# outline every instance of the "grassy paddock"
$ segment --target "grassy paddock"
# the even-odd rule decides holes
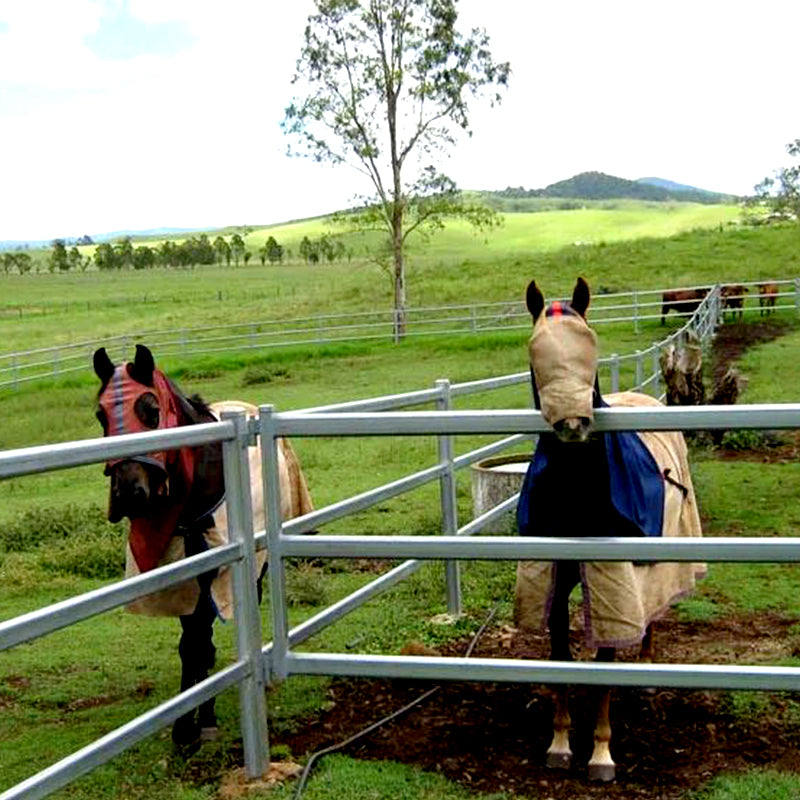
[[[0,655],[0,791],[168,697],[178,684],[177,621],[138,618],[118,611]],[[188,391],[200,391],[207,400],[235,397],[288,409],[426,387],[442,376],[464,381],[526,369],[525,333],[386,344],[302,348],[260,356],[186,359],[161,365]],[[0,582],[3,586],[1,620],[99,586],[117,576],[124,528],[106,525],[102,517],[107,487],[100,465],[0,483]],[[475,299],[478,286],[516,293],[535,274],[550,294],[566,291],[579,271],[598,284],[622,287],[796,275],[794,229],[759,230],[698,232],[670,239],[573,249],[504,263],[502,280],[479,259],[466,258],[455,270],[418,269],[419,286],[444,303],[456,286]],[[309,646],[321,650],[396,653],[409,638],[432,644],[473,633],[499,599],[498,623],[511,621],[513,564],[471,562],[464,565],[465,619],[450,629],[434,625],[430,618],[445,610],[442,567],[430,563],[408,581],[314,638]],[[219,776],[235,761],[238,711],[235,692],[228,692],[219,700],[223,738],[187,762],[171,752],[167,732],[140,745],[57,795],[72,798],[208,798],[215,795]],[[709,452],[697,451],[692,464],[707,535],[796,535],[796,464],[718,463]],[[380,438],[296,441],[317,506],[324,505],[433,463],[435,443],[421,438]],[[95,379],[88,374],[0,397],[4,412],[2,447],[16,447],[98,435],[93,415]],[[767,609],[799,614],[796,566],[714,564],[698,595],[680,606],[680,614],[697,621]],[[405,769],[331,758],[312,780],[306,796],[324,798],[365,796],[352,788],[366,781],[375,797],[402,796],[407,783],[416,797],[461,798],[460,790]],[[426,534],[439,530],[437,489],[431,485],[326,528],[326,532]],[[336,561],[317,568],[292,566],[289,571],[290,621],[295,625],[375,576],[350,562]],[[793,401],[800,392],[800,376],[791,367],[796,334],[749,352],[742,368],[750,380],[743,402]],[[269,695],[270,727],[274,731],[297,725],[327,703],[326,680],[297,677]],[[601,328],[602,353],[627,352],[661,338],[665,330],[655,323],[636,336],[629,330]],[[458,402],[457,407],[528,407],[530,390],[522,386]],[[702,800],[735,800],[739,779],[712,783]],[[233,658],[233,630],[220,625],[216,637],[220,666]],[[779,785],[768,772],[745,777],[752,797]],[[471,517],[469,477],[464,471],[457,486],[461,519]],[[55,336],[65,319],[47,314],[41,335]],[[31,277],[54,293],[70,276]],[[483,437],[458,437],[458,453],[475,447]],[[731,713],[753,714],[753,703],[731,701]],[[265,603],[263,622],[269,636],[269,609]],[[342,298],[333,290],[326,301],[335,305]],[[149,280],[156,273],[118,277]],[[798,711],[790,699],[785,714]],[[191,273],[210,279],[213,271]],[[676,272],[664,282],[670,263]],[[268,796],[289,796],[286,788]]]
[[[550,294],[568,292],[577,273],[585,276],[595,288],[630,289],[661,288],[685,283],[743,279],[794,277],[798,272],[797,256],[798,232],[794,227],[769,229],[726,226],[686,231],[700,222],[688,223],[684,211],[630,212],[637,222],[625,221],[629,212],[589,210],[582,224],[582,212],[508,215],[504,227],[480,239],[455,222],[408,259],[408,296],[410,307],[512,300],[521,296],[530,277],[538,277]],[[333,312],[342,313],[391,308],[391,284],[386,273],[360,256],[351,262],[309,266],[296,264],[282,266],[212,267],[135,272],[17,275],[0,276],[6,290],[0,309],[0,327],[5,352],[93,339],[97,336],[261,320],[282,320]],[[668,228],[664,223],[681,219],[681,223]],[[543,224],[553,231],[548,240]],[[576,240],[595,244],[575,246]],[[592,215],[607,214],[603,222]]]

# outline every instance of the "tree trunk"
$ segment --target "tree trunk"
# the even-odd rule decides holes
[[[392,220],[392,243],[394,263],[394,274],[393,278],[394,294],[394,339],[397,343],[404,337],[406,330],[406,299],[405,268],[403,248],[403,212],[402,199],[395,198]]]

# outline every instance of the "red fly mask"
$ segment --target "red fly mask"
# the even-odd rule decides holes
[[[109,518],[113,523],[127,516],[131,521],[129,543],[140,572],[154,568],[162,557],[172,536],[195,533],[213,527],[213,513],[224,497],[220,444],[158,452],[108,461],[105,473],[111,477]],[[137,344],[135,361],[114,366],[103,347],[94,354],[94,368],[102,383],[97,415],[107,436],[145,432],[216,420],[201,402],[187,399],[155,366],[149,348]]]

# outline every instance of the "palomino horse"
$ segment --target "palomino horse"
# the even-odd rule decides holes
[[[627,391],[601,398],[597,376],[597,337],[584,318],[591,298],[587,283],[579,278],[570,303],[554,303],[546,309],[543,295],[533,281],[527,289],[527,305],[534,322],[529,351],[535,403],[554,432],[541,435],[522,489],[516,518],[521,535],[581,537],[632,536],[701,536],[701,531],[683,436],[679,432],[592,434],[594,407],[605,406],[661,405],[655,398]],[[652,659],[652,621],[667,611],[672,602],[692,589],[702,565],[667,563],[528,561],[517,564],[516,619],[519,629],[537,632],[549,627],[552,660],[570,661],[568,597],[576,585],[582,586],[586,644],[597,649],[597,661],[613,661],[616,648],[640,646],[642,657]],[[601,692],[588,777],[597,780],[613,780],[616,771],[610,752],[609,688]],[[547,766],[568,768],[572,758],[569,740],[570,718],[566,686],[555,689],[554,737],[547,754]]]
[[[111,480],[108,518],[113,522],[129,517],[130,532],[126,554],[126,572],[129,577],[228,542],[221,442],[112,461],[105,466]],[[155,365],[149,349],[137,344],[135,361],[114,366],[103,347],[94,353],[94,368],[101,382],[97,415],[107,436],[216,421],[221,411],[242,410],[254,417],[258,408],[233,400],[207,406],[197,397],[187,398]],[[232,617],[231,578],[227,566],[137,600],[128,607],[130,611],[150,616],[179,616],[182,628],[179,650],[182,665],[181,692],[206,679],[216,660],[212,626],[217,615],[224,620]],[[297,517],[314,509],[297,458],[288,442],[280,439],[279,466],[283,518]],[[217,724],[213,698],[175,722],[171,735],[177,745],[188,746],[216,734]],[[249,447],[254,522],[257,531],[265,527],[260,447]],[[259,552],[262,565],[266,554]]]

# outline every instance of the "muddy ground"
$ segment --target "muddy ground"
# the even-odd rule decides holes
[[[425,701],[342,751],[357,758],[398,761],[441,773],[458,784],[484,793],[498,791],[556,800],[614,800],[643,797],[653,800],[677,800],[721,772],[736,772],[764,766],[800,772],[800,718],[787,712],[788,696],[777,693],[762,697],[764,709],[748,718],[729,714],[727,694],[707,691],[617,689],[612,702],[612,753],[617,763],[617,781],[599,786],[588,782],[585,773],[592,742],[592,691],[576,687],[572,697],[574,762],[571,770],[561,773],[543,768],[544,756],[551,735],[552,706],[547,687],[515,684],[442,683]],[[671,616],[657,624],[657,661],[669,663],[771,663],[800,652],[800,639],[789,629],[798,622],[773,613],[707,623],[684,623]],[[272,744],[287,744],[297,758],[340,742],[399,709],[433,687],[430,683],[351,679],[333,683],[328,711]],[[775,339],[787,330],[786,324],[765,320],[752,324],[730,323],[721,327],[712,354],[712,374],[723,372],[750,346]],[[485,632],[474,649],[475,658],[548,658],[549,646],[545,638],[496,627]],[[720,450],[719,457],[771,461],[798,457],[800,438],[788,435],[780,444],[750,452]],[[464,655],[468,641],[444,649],[442,655]],[[573,653],[581,650],[580,631],[574,630]],[[620,652],[619,660],[633,660],[635,652]]]
[[[486,793],[497,791],[556,800],[594,800],[644,797],[662,800],[682,798],[689,789],[696,789],[717,773],[744,770],[761,766],[800,771],[800,724],[788,724],[784,714],[787,698],[779,693],[769,697],[770,711],[748,722],[736,720],[726,711],[726,695],[707,691],[615,689],[612,705],[612,753],[617,763],[617,780],[610,784],[595,785],[586,780],[586,764],[591,750],[593,693],[589,688],[574,688],[572,698],[574,764],[568,772],[556,772],[543,768],[544,758],[551,734],[552,706],[547,688],[536,685],[467,683],[441,683],[435,693],[408,712],[343,750],[357,758],[398,761],[443,774],[456,783]],[[703,625],[667,618],[657,627],[657,660],[669,663],[762,663],[788,655],[793,646],[789,628],[797,622],[774,615],[759,615],[744,619]],[[351,679],[337,682],[330,689],[331,709],[296,732],[281,739],[298,756],[338,743],[400,708],[432,688],[430,683]],[[522,635],[504,627],[487,631],[478,642],[472,656],[491,658],[548,658],[549,644],[544,636]],[[443,650],[442,655],[464,655],[467,642]],[[618,660],[635,660],[636,652],[621,652]],[[579,632],[574,632],[573,652],[580,652]]]

